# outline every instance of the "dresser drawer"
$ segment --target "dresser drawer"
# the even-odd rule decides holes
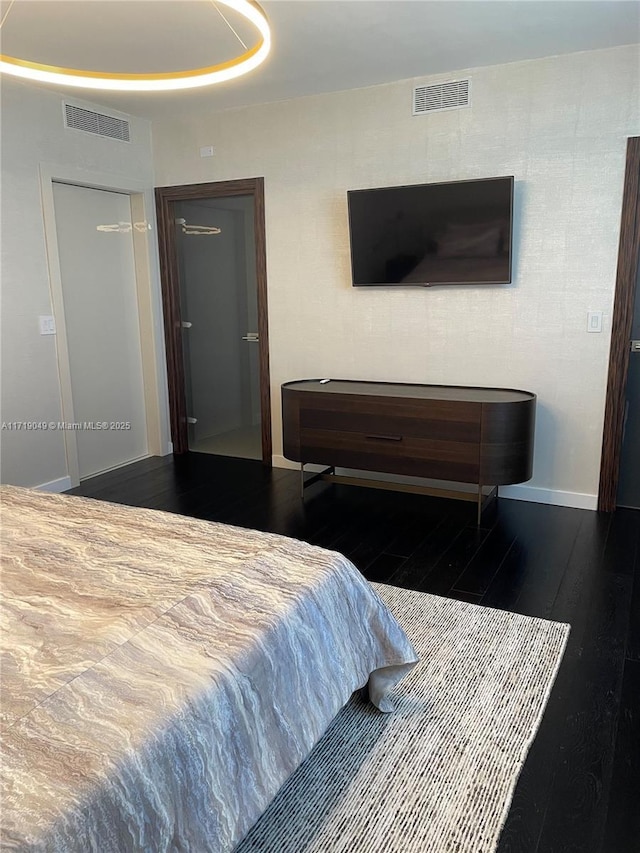
[[[392,434],[418,438],[476,443],[480,441],[482,409],[481,404],[475,403],[460,404],[447,401],[414,400],[386,398],[351,397],[347,399],[336,395],[327,395],[320,398],[316,394],[300,401],[300,429],[317,429],[347,433],[370,434]]]
[[[397,431],[381,432],[379,430],[368,432],[342,431],[331,429],[300,428],[301,461],[358,469],[417,476],[455,480],[462,482],[477,482],[479,473],[479,443],[418,437]],[[372,422],[370,426],[374,428],[380,425]]]

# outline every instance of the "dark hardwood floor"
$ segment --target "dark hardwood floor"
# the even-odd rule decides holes
[[[300,502],[298,472],[263,468],[260,462],[189,453],[180,457],[154,457],[86,481],[72,493],[125,504],[148,507],[284,534],[345,553],[369,579],[571,624],[570,640],[541,725],[522,772],[499,848],[499,853],[640,853],[640,512],[622,509],[610,515],[501,498],[485,511],[481,528],[475,525],[475,504],[319,482],[308,488],[304,503]]]

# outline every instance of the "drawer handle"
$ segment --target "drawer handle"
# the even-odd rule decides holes
[[[402,435],[367,435],[366,438],[368,439],[375,440],[398,441],[402,440]]]

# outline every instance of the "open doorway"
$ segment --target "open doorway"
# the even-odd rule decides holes
[[[271,425],[268,346],[263,178],[161,188],[156,189],[172,438],[175,453],[193,451],[260,460],[271,466]]]
[[[57,427],[64,437],[69,485],[75,488],[80,481],[147,456],[167,453],[168,437],[160,379],[163,366],[156,331],[160,318],[159,305],[153,304],[154,282],[148,254],[155,244],[146,213],[154,199],[144,183],[132,179],[118,180],[113,175],[51,164],[40,164],[40,181],[60,389],[62,425]]]
[[[53,182],[53,190],[66,338],[78,464],[79,481],[144,458],[148,455],[147,424],[134,251],[130,197],[122,193],[57,182]]]

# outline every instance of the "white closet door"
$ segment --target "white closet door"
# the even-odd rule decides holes
[[[54,200],[72,393],[74,422],[82,426],[76,430],[80,480],[147,455],[147,429],[144,403],[141,349],[129,195],[58,183],[54,183]]]

